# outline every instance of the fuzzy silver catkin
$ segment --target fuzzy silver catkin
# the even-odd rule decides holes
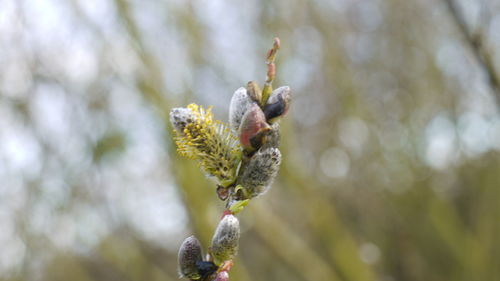
[[[244,168],[244,170],[237,183],[244,188],[249,198],[255,197],[264,193],[268,190],[272,183],[278,172],[281,161],[281,154],[278,148],[268,148],[262,149],[262,148],[253,155],[248,163]]]
[[[230,127],[235,133],[238,132],[241,122],[243,116],[253,102],[250,97],[249,97],[245,88],[241,87],[235,91],[233,95],[230,103],[229,112],[229,119]]]
[[[195,118],[195,114],[188,108],[175,108],[171,110],[170,115],[170,121],[175,129],[178,133],[183,134],[184,128],[185,128],[187,124],[194,122]]]
[[[217,227],[214,235],[212,239],[212,244],[210,250],[215,264],[219,265],[226,261],[234,258],[237,254],[240,234],[240,228],[238,219],[232,215],[226,215],[219,223]]]
[[[196,263],[203,260],[202,253],[201,245],[198,239],[194,236],[190,236],[184,240],[179,250],[178,255],[178,266],[179,276],[187,278],[192,279],[198,279],[202,276],[199,273]]]

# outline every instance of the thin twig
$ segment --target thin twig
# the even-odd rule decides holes
[[[459,30],[480,66],[484,69],[487,80],[492,90],[497,107],[500,107],[500,79],[492,60],[491,56],[483,46],[480,33],[474,34],[470,31],[465,21],[463,14],[459,10],[458,6],[454,0],[443,0],[449,11]]]
[[[272,84],[274,80],[276,75],[276,69],[274,61],[275,63],[276,54],[280,47],[280,39],[276,37],[275,39],[274,37],[274,42],[273,46],[268,52],[266,60],[266,64],[268,65],[267,75],[263,90],[262,91],[262,97],[261,106],[265,105],[272,91]]]

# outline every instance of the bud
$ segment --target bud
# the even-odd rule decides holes
[[[187,125],[194,122],[196,118],[195,114],[191,109],[187,108],[174,108],[170,113],[170,121],[175,129],[179,134],[183,134],[183,132],[186,126]]]
[[[182,244],[178,253],[179,273],[181,277],[192,279],[199,279],[201,276],[198,269],[197,263],[204,261],[202,255],[201,245],[198,239],[194,236],[189,236],[191,237],[186,238]]]
[[[216,265],[220,265],[225,261],[233,259],[237,253],[240,234],[240,228],[238,219],[232,215],[226,215],[220,222],[218,226],[212,239],[211,254]]]
[[[283,86],[273,91],[267,102],[267,103],[264,107],[264,111],[266,118],[267,122],[272,123],[276,122],[278,119],[286,114],[289,108],[291,100],[291,95],[289,86]]]
[[[264,114],[260,107],[254,102],[247,111],[243,117],[241,123],[239,131],[240,145],[247,151],[253,151],[259,148],[263,144],[265,135],[271,128],[267,122]]]
[[[252,156],[248,164],[239,179],[237,183],[244,188],[249,199],[250,198],[255,197],[264,193],[268,190],[277,174],[281,161],[281,154],[278,148],[269,148],[265,149],[261,149]]]
[[[266,134],[266,138],[265,142],[261,148],[261,150],[263,150],[269,148],[278,148],[280,144],[280,136],[281,138],[280,131],[279,132],[280,127],[279,122],[275,123],[271,125],[271,130]]]
[[[228,188],[221,185],[218,185],[216,189],[216,193],[219,199],[223,201],[227,199],[229,196],[229,190]]]
[[[240,126],[242,118],[252,103],[251,97],[250,99],[245,88],[241,87],[235,91],[233,95],[230,103],[229,112],[229,120],[231,129],[237,132]]]
[[[215,281],[229,281],[229,275],[227,271],[220,271],[222,272],[218,272],[216,276]]]
[[[262,99],[262,92],[258,84],[254,81],[250,81],[247,85],[247,93],[250,98],[255,102],[260,104]]]

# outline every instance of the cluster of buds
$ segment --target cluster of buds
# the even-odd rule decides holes
[[[229,276],[228,272],[232,265],[232,259],[237,255],[240,232],[240,228],[238,219],[232,215],[227,215],[220,221],[212,239],[212,243],[209,249],[209,252],[205,259],[203,257],[201,244],[195,236],[191,236],[185,239],[181,246],[178,254],[179,270],[180,276],[192,280],[214,280],[219,281],[228,280]]]
[[[272,86],[276,73],[274,59],[281,44],[276,37],[273,47],[269,52],[266,60],[268,67],[267,78],[262,89],[253,81],[235,91],[230,102],[229,115],[229,125],[214,119],[210,108],[206,109],[193,103],[184,108],[174,108],[170,114],[170,120],[174,128],[175,138],[179,153],[184,156],[196,160],[203,171],[217,182],[217,196],[222,200],[227,200],[225,213],[217,228],[206,258],[202,256],[200,242],[193,236],[187,238],[182,245],[179,254],[179,271],[181,276],[194,280],[228,280],[228,271],[237,252],[240,232],[238,220],[235,216],[251,199],[265,193],[271,185],[278,172],[281,161],[281,154],[278,148],[280,143],[279,121],[288,111],[291,100],[290,87],[284,86],[273,90]]]
[[[230,106],[230,126],[234,133],[238,135],[242,149],[242,162],[236,184],[236,186],[241,188],[232,193],[234,198],[238,200],[252,198],[264,193],[271,185],[278,171],[281,160],[281,154],[278,148],[280,142],[279,127],[279,120],[288,110],[291,98],[290,89],[287,85],[273,91],[266,102],[255,99],[259,97],[264,98],[264,97],[254,82],[249,82],[246,90],[243,88],[238,89],[234,94]],[[243,192],[237,193],[240,189]]]

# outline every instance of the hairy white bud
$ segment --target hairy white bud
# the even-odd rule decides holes
[[[181,277],[192,279],[199,279],[201,276],[198,269],[197,263],[201,262],[203,261],[201,245],[198,239],[194,236],[189,236],[191,237],[186,238],[179,249],[178,256],[179,273]]]
[[[229,112],[229,120],[231,129],[235,132],[238,132],[243,116],[253,102],[251,98],[249,97],[246,89],[242,87],[235,91],[233,95],[230,103]]]
[[[264,149],[261,149],[253,155],[244,170],[237,183],[245,189],[246,193],[249,198],[255,197],[264,193],[268,190],[272,183],[278,172],[281,161],[281,154],[278,148],[268,148]]]
[[[216,229],[215,233],[212,239],[211,254],[213,258],[216,265],[220,265],[225,261],[233,259],[237,255],[240,233],[240,228],[238,219],[232,215],[226,215],[220,222]]]
[[[178,133],[183,134],[184,129],[188,124],[193,122],[196,118],[195,114],[191,109],[187,108],[175,108],[171,110],[170,115],[170,121],[175,129]]]

